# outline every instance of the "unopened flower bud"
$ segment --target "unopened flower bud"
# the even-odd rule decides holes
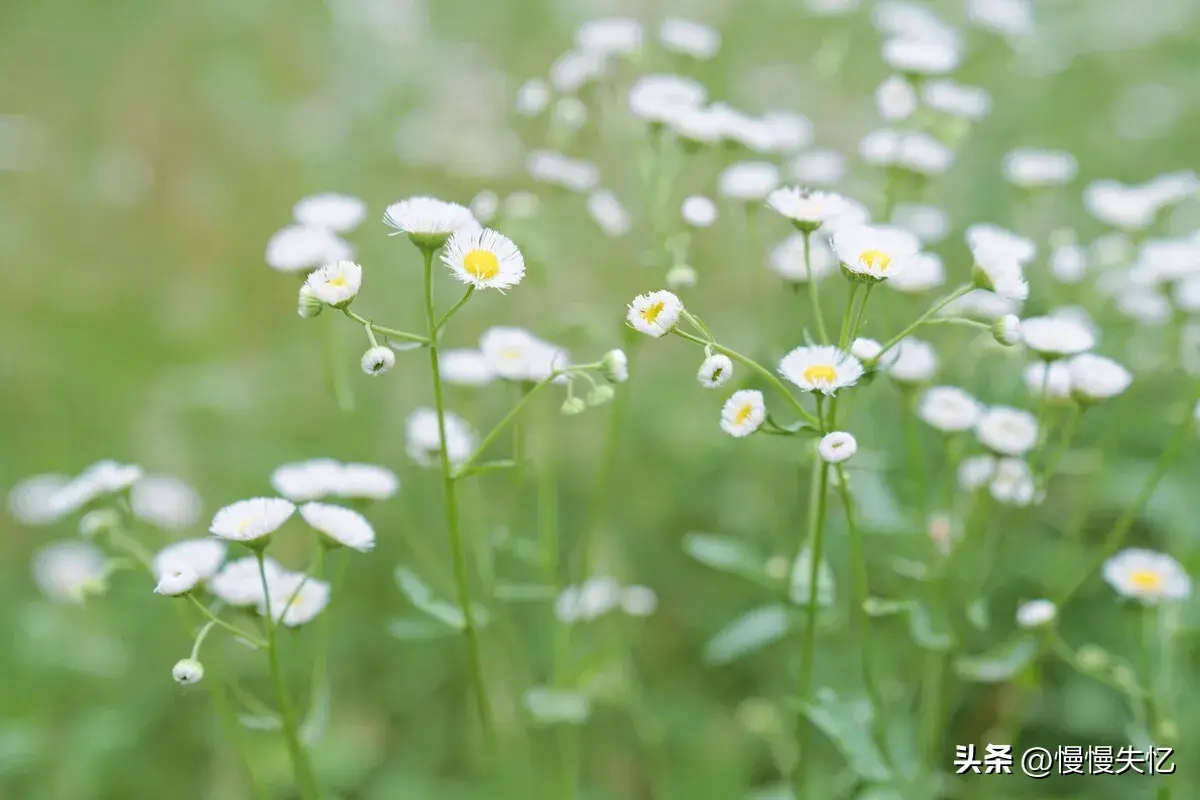
[[[587,405],[583,399],[573,396],[569,396],[563,403],[561,407],[561,412],[565,415],[575,415],[581,413],[586,409]]]
[[[368,375],[374,376],[383,374],[392,368],[395,363],[395,355],[391,348],[384,346],[376,346],[367,350],[362,357],[361,362],[362,371]]]
[[[311,318],[320,314],[324,308],[324,304],[315,294],[309,285],[306,283],[300,287],[298,298],[298,315],[302,318]]]
[[[602,368],[606,379],[612,383],[620,384],[628,381],[628,359],[623,350],[615,349],[605,354],[602,360]]]
[[[120,529],[120,516],[114,509],[95,509],[84,514],[79,523],[79,534],[85,538],[92,538]]]
[[[1020,319],[1015,315],[1009,314],[997,319],[992,328],[993,336],[998,343],[1005,346],[1014,346],[1021,341]]]
[[[595,386],[587,397],[587,404],[591,406],[598,406],[608,402],[614,397],[615,392],[611,386],[604,384]]]
[[[668,271],[666,277],[666,283],[669,289],[675,290],[694,287],[698,281],[698,272],[692,267],[685,264],[677,264]]]
[[[204,675],[204,667],[197,659],[187,658],[178,661],[174,666],[172,670],[172,676],[175,681],[182,686],[187,686],[195,684],[201,681]]]
[[[1108,666],[1110,660],[1107,652],[1101,648],[1095,645],[1088,644],[1081,646],[1077,653],[1077,659],[1080,667],[1089,671],[1100,671],[1104,669]]]
[[[160,576],[154,591],[158,594],[169,596],[176,596],[185,594],[193,589],[199,581],[199,576],[194,570],[184,567],[164,571]]]

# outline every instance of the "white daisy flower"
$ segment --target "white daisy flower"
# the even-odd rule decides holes
[[[615,239],[627,235],[631,228],[631,219],[629,214],[616,196],[611,191],[601,189],[592,192],[588,197],[586,203],[586,208],[589,214],[605,234]]]
[[[833,346],[800,346],[785,355],[781,361],[778,370],[783,377],[803,390],[831,395],[841,388],[852,386],[865,372],[858,358]]]
[[[631,56],[641,51],[643,40],[643,30],[640,22],[630,18],[609,18],[586,21],[577,28],[575,35],[576,46],[582,51],[589,52],[605,57]]]
[[[319,458],[300,462],[284,464],[274,470],[270,479],[272,488],[289,500],[298,503],[319,499],[335,493],[335,488],[339,483],[342,465],[333,459]]]
[[[1028,297],[1029,287],[1024,277],[1021,262],[1013,258],[986,251],[979,251],[974,254],[973,280],[977,287],[994,293],[1003,298],[1022,303]]]
[[[1032,394],[1039,397],[1044,393],[1048,400],[1060,402],[1069,399],[1071,395],[1071,380],[1070,371],[1066,362],[1058,361],[1049,362],[1037,361],[1026,365],[1023,375],[1027,389]]]
[[[214,517],[209,529],[211,533],[219,538],[248,544],[262,542],[284,524],[293,514],[295,507],[290,501],[278,498],[255,498],[247,500],[238,501],[219,510]]]
[[[790,177],[804,185],[817,186],[828,186],[836,184],[844,177],[846,169],[845,157],[836,150],[817,148],[796,156],[787,164]]]
[[[59,518],[60,510],[54,502],[54,496],[72,480],[69,475],[55,473],[30,476],[21,480],[10,490],[7,500],[9,513],[18,522],[25,525],[36,526],[48,524]]]
[[[352,246],[327,228],[307,225],[289,225],[274,233],[267,243],[265,259],[269,266],[280,272],[306,272],[332,262],[354,259],[354,252]]]
[[[1046,360],[1079,354],[1091,349],[1095,344],[1095,337],[1090,329],[1076,320],[1054,316],[1043,316],[1024,319],[1021,324],[1022,337],[1026,346]]]
[[[986,117],[991,109],[991,95],[981,87],[963,85],[947,79],[936,79],[922,83],[922,100],[926,106],[949,116],[970,121],[978,121]]]
[[[1000,344],[1007,347],[1014,346],[1022,341],[1022,336],[1020,319],[1014,314],[1006,314],[993,324],[992,332],[995,340]]]
[[[679,18],[666,18],[659,26],[659,39],[666,50],[700,60],[712,59],[720,49],[721,37],[717,31],[710,27],[691,20]]]
[[[361,287],[362,279],[362,267],[352,261],[340,261],[335,263],[326,265],[311,273],[306,280],[305,284],[320,301],[338,309],[346,308],[356,297]]]
[[[64,540],[43,546],[34,554],[32,570],[34,581],[45,596],[56,601],[82,605],[87,595],[103,590],[107,572],[107,559],[101,550],[90,543],[73,540]]]
[[[922,131],[905,131],[899,137],[895,154],[895,165],[924,176],[940,175],[948,170],[954,163],[955,152],[935,137]]]
[[[984,407],[976,398],[961,388],[949,386],[936,386],[928,389],[923,393],[917,407],[916,413],[924,422],[937,430],[948,433],[965,431],[974,429],[984,414]]]
[[[1030,505],[1036,498],[1036,486],[1032,471],[1024,460],[1017,458],[1001,458],[996,463],[989,487],[989,492],[996,501],[1004,504],[1022,507]]]
[[[182,686],[194,685],[202,680],[204,675],[204,669],[202,664],[197,659],[187,658],[176,662],[172,669],[172,676],[173,680]]]
[[[1160,199],[1155,193],[1138,186],[1129,187],[1115,181],[1103,180],[1094,182],[1085,187],[1083,200],[1085,206],[1091,215],[1101,222],[1124,231],[1140,231],[1151,225],[1162,207]]]
[[[672,109],[663,115],[665,124],[682,140],[681,144],[688,150],[696,150],[702,146],[718,144],[725,136],[728,128],[722,115],[707,107],[697,107],[685,106]]]
[[[825,463],[832,464],[840,464],[852,458],[857,451],[857,443],[855,437],[850,432],[836,431],[825,435],[818,444],[818,454]]]
[[[442,443],[436,410],[429,408],[418,408],[406,419],[406,453],[420,466],[430,468],[438,465],[442,448]],[[475,447],[475,437],[468,423],[453,412],[446,411],[444,415],[446,439],[446,453],[451,466],[458,467],[472,455]]]
[[[1173,285],[1172,298],[1176,308],[1189,314],[1195,314],[1200,312],[1200,275],[1195,275],[1181,280]]]
[[[707,99],[707,91],[703,85],[692,79],[676,75],[664,74],[644,75],[636,81],[629,91],[629,106],[634,115],[648,122],[665,122],[681,108],[702,106]]]
[[[640,586],[628,586],[621,589],[619,602],[621,610],[628,615],[635,617],[649,617],[657,610],[658,604],[657,594],[650,587]]]
[[[169,567],[159,575],[154,592],[166,596],[180,596],[193,590],[200,582],[199,575],[189,567],[181,565]]]
[[[540,114],[549,105],[551,98],[551,92],[549,84],[542,79],[534,78],[524,82],[517,90],[515,106],[518,114],[525,117],[534,117]]]
[[[125,465],[109,460],[103,460],[90,466],[55,493],[49,501],[55,512],[56,517],[64,516],[75,512],[103,497],[125,491],[142,478],[144,473],[141,467],[134,465]]]
[[[1089,353],[1082,353],[1073,357],[1067,362],[1071,391],[1081,403],[1096,403],[1123,393],[1132,382],[1132,374],[1123,366],[1112,359]]]
[[[1028,148],[1018,148],[1008,152],[1001,163],[1005,179],[1015,185],[1025,188],[1040,188],[1070,183],[1075,177],[1078,171],[1078,162],[1072,154],[1064,151],[1053,151]]]
[[[720,194],[730,199],[746,203],[755,203],[764,201],[779,185],[781,178],[778,168],[773,163],[762,161],[745,161],[732,164],[722,171],[718,179],[718,189]]]
[[[288,573],[269,586],[270,594],[270,614],[277,623],[281,623],[287,627],[297,627],[311,621],[327,607],[330,600],[331,591],[329,583],[300,573]],[[259,613],[266,615],[267,603],[259,603]]]
[[[949,230],[949,220],[945,211],[935,205],[915,203],[898,203],[892,213],[892,224],[910,232],[924,243],[936,243],[943,240]]]
[[[759,148],[750,148],[767,153],[776,153],[786,155],[796,153],[804,149],[812,141],[813,129],[812,122],[804,115],[798,112],[784,109],[776,109],[765,112],[758,121],[764,136],[763,146]]]
[[[1167,554],[1139,548],[1130,548],[1117,553],[1106,561],[1103,568],[1103,577],[1120,595],[1139,600],[1146,604],[1154,604],[1162,600],[1173,601],[1183,600],[1191,595],[1192,580],[1179,562]]]
[[[669,269],[665,277],[664,281],[668,289],[673,291],[696,287],[699,276],[697,271],[689,265],[685,264],[676,264]]]
[[[375,545],[375,533],[373,528],[364,516],[353,510],[334,505],[314,502],[309,502],[300,507],[299,511],[306,523],[317,531],[333,546],[344,546],[364,553],[372,550]]]
[[[928,291],[944,284],[945,280],[945,272],[941,258],[934,253],[919,253],[909,258],[903,270],[889,276],[886,285],[897,291],[914,294]]]
[[[359,500],[382,501],[395,495],[399,488],[399,480],[395,473],[388,469],[377,465],[361,463],[351,463],[342,465],[332,494],[345,499]]]
[[[621,601],[621,588],[617,580],[607,577],[592,577],[579,586],[567,587],[555,601],[555,617],[564,624],[592,621],[608,613],[618,607]]]
[[[1035,259],[1037,252],[1036,244],[1029,239],[989,223],[977,223],[968,227],[964,235],[968,246],[977,260],[1015,260],[1024,265]]]
[[[558,152],[549,150],[534,150],[527,155],[525,166],[530,177],[537,181],[578,193],[587,193],[596,188],[599,181],[599,169],[593,162],[570,158]]]
[[[562,97],[554,104],[553,113],[553,123],[560,128],[562,132],[574,132],[583,128],[588,118],[588,110],[586,104],[577,97]]]
[[[682,217],[687,224],[696,228],[703,228],[711,226],[716,220],[718,216],[717,206],[707,197],[699,195],[693,195],[684,200],[681,209]]]
[[[862,226],[858,227],[839,228],[832,237],[832,247],[839,261],[850,274],[875,281],[883,280],[905,268],[907,261],[917,254],[920,246],[915,237],[907,232],[895,228]]]
[[[522,382],[539,382],[546,379],[556,369],[562,369],[569,366],[570,360],[566,351],[540,339],[524,329],[513,326],[495,326],[484,332],[480,339],[480,350],[495,375],[501,379]]]
[[[656,338],[665,335],[674,329],[684,308],[682,301],[673,293],[663,290],[639,295],[628,305],[627,321],[636,330]]]
[[[480,289],[493,288],[503,290],[519,284],[525,273],[525,261],[518,248],[510,239],[491,229],[476,228],[458,231],[449,238],[440,258],[459,280]]]
[[[782,216],[789,219],[801,230],[811,231],[832,222],[850,210],[850,205],[845,198],[838,194],[830,192],[815,191],[796,187],[783,187],[774,190],[767,196],[767,205]]]
[[[230,606],[241,607],[261,604],[264,596],[261,577],[257,557],[250,555],[228,562],[208,581],[208,588],[212,595]],[[276,561],[269,557],[264,557],[263,568],[269,586],[279,582],[287,571]]]
[[[303,198],[293,207],[293,215],[296,221],[302,225],[323,228],[338,233],[350,231],[358,227],[365,219],[367,208],[365,202],[354,196],[335,193],[323,193]]]
[[[1005,406],[994,406],[985,411],[975,428],[976,435],[981,443],[990,450],[1000,455],[1019,456],[1032,449],[1037,443],[1039,432],[1037,421],[1033,415],[1023,410]]]
[[[762,392],[757,390],[738,390],[726,401],[722,408],[720,425],[725,432],[737,438],[745,437],[759,429],[766,419],[766,409]]]
[[[883,350],[882,344],[876,340],[864,337],[858,337],[851,343],[850,353],[861,362],[865,364],[873,361],[880,356]]]
[[[371,376],[376,376],[386,373],[395,365],[395,354],[391,348],[384,346],[374,346],[365,351],[360,360],[360,367],[364,374]]]
[[[620,349],[614,349],[607,352],[602,360],[604,375],[609,382],[617,384],[625,383],[629,379],[627,355]]]
[[[943,39],[907,37],[898,36],[887,40],[884,44],[882,54],[884,62],[893,69],[900,72],[919,75],[945,75],[955,70],[960,63],[961,54],[954,42]]]
[[[1057,617],[1057,607],[1052,601],[1045,599],[1036,599],[1022,604],[1016,612],[1016,620],[1019,626],[1026,629],[1038,628],[1050,624]]]
[[[838,262],[824,237],[809,237],[806,244],[806,237],[798,232],[790,235],[771,250],[768,259],[768,265],[774,272],[787,281],[795,283],[803,283],[809,280],[808,270],[811,265],[813,279],[819,280],[836,271]],[[811,247],[810,263],[806,263],[806,247]]]
[[[407,234],[418,247],[431,250],[441,247],[450,236],[460,230],[478,227],[478,223],[467,208],[461,205],[426,196],[416,196],[389,205],[385,211],[384,222],[399,233]]]
[[[705,358],[698,371],[697,378],[704,388],[717,388],[723,386],[732,378],[733,370],[733,364],[730,358],[722,354],[713,354]]]
[[[190,539],[176,542],[165,547],[155,554],[152,563],[153,572],[160,581],[170,573],[187,572],[194,576],[193,586],[210,579],[216,574],[225,558],[227,549],[223,542],[212,539]]]
[[[899,75],[892,75],[887,78],[877,87],[874,96],[877,111],[882,119],[886,122],[899,122],[911,116],[917,108],[918,102],[917,94],[911,83],[905,78]]]
[[[559,92],[565,94],[573,94],[592,81],[605,75],[608,68],[608,62],[602,54],[596,52],[571,50],[561,55],[552,64],[549,71],[550,84]]]
[[[973,492],[985,486],[992,478],[996,472],[997,460],[995,456],[989,455],[975,455],[963,459],[960,463],[956,474],[959,487],[965,492]]]
[[[967,4],[968,19],[972,24],[1004,36],[1014,38],[1023,36],[1033,32],[1036,24],[1033,12],[1033,0],[969,0]]]
[[[939,366],[939,360],[934,346],[923,340],[909,337],[902,340],[896,347],[897,354],[886,368],[887,373],[891,379],[901,384],[910,385],[926,382],[936,374]]]
[[[497,376],[489,360],[480,350],[467,348],[442,351],[439,355],[439,365],[442,378],[444,382],[457,385],[476,387],[487,385],[495,380]]]

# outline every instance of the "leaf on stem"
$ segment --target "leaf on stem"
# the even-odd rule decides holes
[[[515,459],[499,459],[477,464],[461,473],[457,474],[454,478],[459,479],[467,477],[514,468],[519,465]]]
[[[909,610],[909,623],[910,633],[914,641],[920,646],[929,650],[942,651],[949,649],[953,642],[952,637],[945,626],[944,620],[935,620],[926,608],[921,604],[915,601],[910,603]]]
[[[267,715],[259,715],[243,713],[238,715],[238,720],[239,724],[248,729],[262,731],[273,731],[281,729],[282,723],[278,717]]]
[[[789,596],[793,603],[802,606],[807,606],[811,592],[811,575],[812,565],[810,551],[806,545],[799,554],[792,568]],[[817,590],[816,599],[818,607],[829,607],[835,602],[836,586],[834,574],[827,562],[823,561],[817,567]]]
[[[399,639],[409,641],[424,641],[446,637],[456,633],[453,629],[442,623],[426,617],[404,617],[392,620],[389,624],[389,633]]]
[[[321,739],[328,725],[331,707],[331,694],[328,680],[323,680],[313,688],[311,704],[307,714],[301,725],[299,733],[303,742],[310,747],[314,747]]]
[[[886,783],[892,777],[873,741],[869,726],[872,714],[870,706],[865,701],[853,702],[842,700],[832,690],[824,689],[818,692],[815,702],[801,705],[801,713],[826,735],[842,754],[853,771],[865,780],[877,783]]]
[[[737,538],[694,532],[685,535],[683,541],[683,550],[695,560],[714,569],[744,577],[758,583],[771,580],[767,574],[765,557]]]
[[[496,583],[493,593],[495,599],[506,602],[541,602],[553,600],[558,596],[555,587],[547,585],[539,584]]]
[[[788,610],[782,604],[773,604],[751,610],[729,623],[707,642],[704,648],[704,660],[715,665],[725,664],[783,638],[791,628]]]
[[[395,568],[395,577],[400,590],[417,609],[432,618],[456,630],[464,630],[467,623],[459,605],[436,597],[430,587],[415,573],[402,566]],[[472,604],[471,611],[476,623],[481,627],[487,623],[487,610]]]
[[[589,698],[581,692],[550,687],[539,686],[528,689],[523,698],[523,705],[534,721],[543,725],[569,724],[580,725],[587,721],[591,711],[591,703]]]
[[[955,663],[956,672],[965,679],[985,683],[994,683],[1009,680],[1032,661],[1038,649],[1035,639],[1027,634],[1010,640],[980,655],[959,657]]]

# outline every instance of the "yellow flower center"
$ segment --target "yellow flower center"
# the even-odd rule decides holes
[[[871,268],[877,268],[880,270],[887,270],[892,260],[890,256],[882,251],[874,249],[864,251],[860,255],[860,261]]]
[[[666,304],[662,301],[658,301],[641,311],[642,318],[649,324],[654,324],[659,315],[663,312]]]
[[[495,277],[500,271],[499,261],[495,254],[486,250],[477,249],[469,252],[464,259],[464,268],[471,275],[482,280],[487,280]]]
[[[327,281],[327,285],[333,287],[343,287],[347,285],[347,282],[344,276],[339,275]]]
[[[1129,579],[1132,586],[1137,589],[1144,592],[1155,592],[1162,588],[1163,579],[1161,574],[1152,570],[1143,569],[1137,570],[1130,574]]]
[[[821,383],[827,383],[831,384],[836,381],[837,373],[833,366],[826,365],[814,365],[805,369],[803,373],[803,379],[808,383],[814,384]]]
[[[751,404],[746,404],[739,409],[734,419],[735,424],[740,425],[746,423],[752,414],[754,409]]]

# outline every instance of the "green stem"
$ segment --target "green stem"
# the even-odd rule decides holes
[[[1062,457],[1065,453],[1077,431],[1084,409],[1083,405],[1075,404],[1070,411],[1056,447],[1046,460],[1039,483],[1040,487],[1045,488],[1050,480],[1054,475]]]
[[[830,466],[818,457],[814,462],[811,486],[808,541],[809,565],[809,595],[807,599],[807,624],[804,637],[798,674],[797,697],[802,706],[811,703],[813,692],[812,682],[814,667],[815,642],[818,617],[818,594],[819,568],[823,551],[826,505]],[[795,734],[800,751],[792,777],[793,793],[797,799],[805,797],[804,783],[811,757],[811,726],[803,713],[798,713]],[[790,579],[786,591],[790,592],[790,587],[795,582]],[[792,572],[796,567],[797,559],[792,565]]]
[[[516,418],[532,399],[538,393],[552,382],[557,377],[562,373],[555,372],[550,376],[532,386],[523,394],[521,398],[481,441],[469,458],[464,461],[453,473],[451,477],[455,480],[465,475],[479,459],[487,449]]]
[[[908,461],[912,472],[913,483],[917,501],[916,506],[922,526],[928,525],[929,518],[928,505],[928,490],[924,458],[922,454],[915,404],[917,399],[912,392],[904,391],[906,401],[904,410],[902,411]]]
[[[819,299],[818,281],[812,271],[811,262],[811,231],[805,230],[803,234],[805,252],[804,259],[809,294],[820,337],[823,344],[828,344],[830,340],[827,331],[823,317]]]
[[[446,416],[439,362],[439,348],[436,339],[437,319],[433,296],[432,249],[422,248],[424,259],[424,294],[432,381],[440,442],[439,457],[442,472],[444,503],[453,564],[453,570],[460,609],[464,620],[463,630],[467,645],[471,678],[479,717],[490,756],[495,754],[496,736],[483,668],[480,642],[470,596],[469,580],[463,538],[460,529],[454,468],[447,449]]]
[[[865,313],[869,298],[876,284],[870,283],[866,285],[861,303],[859,305],[858,311],[851,326],[847,345],[852,344],[857,337],[865,320]]]
[[[227,630],[235,636],[248,642],[259,648],[267,646],[267,642],[257,636],[219,618],[192,594],[188,592],[186,596],[208,619],[210,625],[217,625]]]
[[[424,336],[377,325],[347,308],[342,311],[347,317],[359,324],[369,328],[376,333],[395,339],[426,345],[431,342],[433,336]]]
[[[330,391],[341,411],[348,412],[354,410],[354,397],[345,369],[345,365],[340,348],[340,332],[336,322],[332,318],[327,322],[326,339],[326,361],[327,379]]]
[[[849,337],[852,326],[852,320],[854,313],[854,305],[857,294],[861,284],[856,281],[850,283],[846,306],[843,314],[842,325],[839,337],[839,349],[845,351],[849,345]]]
[[[283,734],[293,769],[298,791],[302,800],[319,800],[320,792],[305,749],[299,737],[295,710],[288,692],[280,665],[277,641],[278,625],[272,612],[270,590],[266,574],[264,552],[259,548],[255,553],[258,563],[260,580],[263,591],[268,634],[267,648],[270,676],[275,689],[280,710]]]
[[[434,336],[436,336],[446,324],[470,299],[475,291],[474,285],[468,287],[461,299],[449,310],[443,316],[435,325]]]
[[[923,326],[938,325],[957,325],[979,329],[991,332],[992,326],[980,321],[962,317],[944,317],[942,318],[928,319],[921,323]]]
[[[890,339],[883,347],[877,359],[881,357],[935,314],[955,300],[971,291],[973,287],[969,284],[965,284],[935,303],[912,323],[898,334]]]

